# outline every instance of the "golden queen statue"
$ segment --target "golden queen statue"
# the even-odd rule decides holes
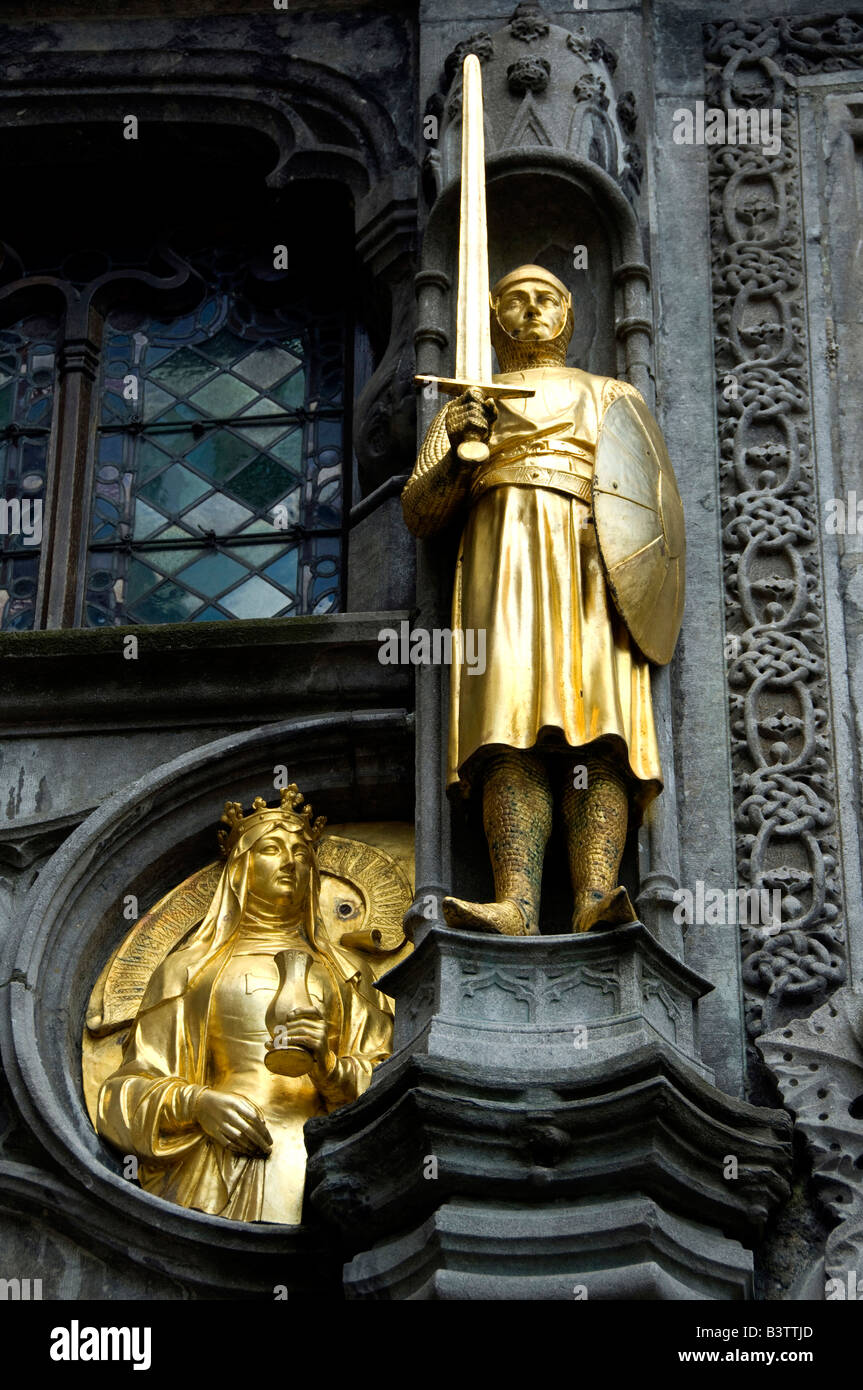
[[[539,933],[542,868],[556,800],[563,820],[574,899],[572,931],[637,919],[618,875],[631,817],[639,818],[663,785],[652,710],[649,660],[670,660],[682,616],[684,536],[679,495],[661,433],[637,390],[627,383],[565,366],[573,325],[572,295],[558,278],[538,265],[522,265],[488,290],[480,72],[477,58],[465,59],[458,331],[455,379],[437,379],[438,387],[458,396],[433,419],[402,497],[405,521],[415,536],[431,536],[455,520],[463,525],[452,602],[452,629],[486,631],[487,661],[482,674],[459,663],[452,667],[448,786],[451,791],[481,790],[484,825],[494,874],[495,903],[474,903],[448,896],[442,905],[447,925],[519,936]],[[491,344],[502,371],[491,378]]]
[[[304,1122],[354,1100],[369,1084],[374,1067],[391,1052],[392,1008],[375,986],[374,946],[390,949],[379,931],[349,932],[333,941],[320,912],[321,879],[318,856],[323,819],[313,820],[294,783],[282,792],[280,805],[271,809],[260,797],[245,817],[239,803],[228,803],[219,842],[225,859],[212,893],[213,873],[206,869],[156,906],[147,942],[125,945],[95,992],[89,1022],[97,1032],[110,1026],[106,1003],[114,1002],[115,1022],[128,1010],[119,980],[135,960],[163,949],[166,931],[181,938],[150,973],[118,1067],[100,1086],[95,1117],[97,1131],[121,1152],[137,1156],[141,1186],[167,1200],[229,1219],[297,1224],[301,1218],[305,1169]],[[333,837],[346,865],[378,855],[373,848]],[[411,897],[406,882],[394,893],[401,913]],[[204,892],[211,898],[202,920],[194,905]],[[184,920],[181,889],[194,899]],[[185,931],[188,914],[200,918],[192,932]]]

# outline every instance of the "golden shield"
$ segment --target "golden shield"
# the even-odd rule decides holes
[[[593,510],[599,547],[609,587],[616,606],[633,640],[649,660],[661,666],[670,661],[681,625],[685,594],[685,531],[683,509],[671,463],[661,431],[646,406],[637,398],[621,395],[605,411],[597,443],[593,481]]]

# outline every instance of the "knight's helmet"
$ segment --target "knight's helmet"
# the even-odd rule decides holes
[[[571,293],[561,281],[546,269],[535,265],[522,265],[502,277],[490,291],[491,321],[491,341],[497,355],[500,370],[504,373],[548,365],[565,365],[567,347],[572,336],[574,325]],[[529,342],[523,342],[511,336],[500,323],[497,313],[497,306],[504,292],[523,280],[536,280],[548,284],[561,296],[567,308],[564,324],[553,338]]]

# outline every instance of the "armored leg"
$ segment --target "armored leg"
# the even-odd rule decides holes
[[[572,930],[577,933],[584,932],[599,924],[611,925],[638,920],[626,889],[618,884],[618,875],[628,829],[629,801],[625,778],[611,757],[593,755],[570,767],[561,800],[574,900]],[[573,772],[578,766],[587,766],[586,786],[574,785]]]
[[[484,771],[483,788],[483,819],[494,876],[496,902],[488,904],[472,903],[450,897],[444,898],[443,909],[446,922],[451,927],[487,930],[515,936],[538,934],[543,861],[552,823],[552,793],[547,769],[542,759],[531,753],[513,750],[490,755]]]

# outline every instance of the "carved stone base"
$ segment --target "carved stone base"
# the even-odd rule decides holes
[[[511,940],[432,928],[411,957],[381,981],[396,1000],[396,1052],[377,1070],[370,1090],[349,1108],[305,1125],[309,1153],[307,1198],[316,1214],[338,1229],[351,1259],[345,1275],[349,1296],[379,1298],[572,1298],[575,1284],[598,1298],[741,1298],[749,1295],[750,1246],[775,1205],[787,1196],[791,1121],[785,1112],[759,1109],[717,1091],[697,1057],[694,1008],[707,986],[637,923],[597,935]]]
[[[513,940],[493,934],[432,928],[417,945],[410,959],[380,982],[397,1000],[393,1054],[405,1051],[520,1071],[536,1066],[569,1069],[573,1062],[598,1062],[653,1042],[663,1042],[709,1081],[714,1077],[698,1058],[695,1042],[695,1006],[712,986],[663,948],[643,924],[637,922],[609,931]]]
[[[736,1300],[750,1297],[752,1256],[742,1245],[694,1222],[671,1216],[650,1199],[637,1196],[525,1209],[507,1205],[465,1201],[447,1201],[422,1226],[404,1236],[385,1241],[352,1260],[345,1270],[345,1293],[350,1299],[479,1300]]]

